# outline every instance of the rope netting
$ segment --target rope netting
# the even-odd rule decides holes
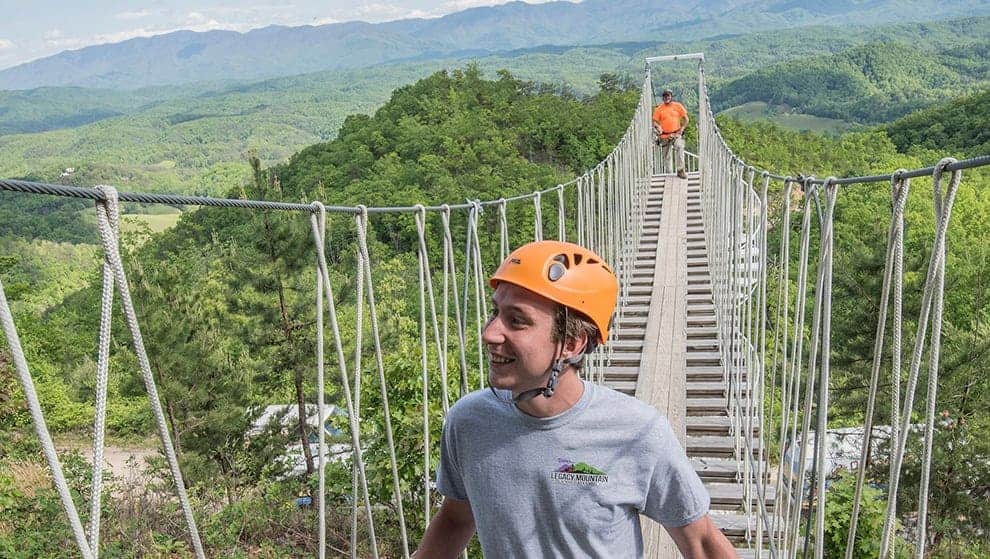
[[[963,169],[990,164],[990,155],[959,162],[949,157],[926,169],[896,171],[890,175],[841,178],[787,177],[754,168],[733,153],[721,135],[710,105],[703,67],[699,63],[699,154],[706,242],[709,255],[724,378],[729,388],[727,402],[740,466],[737,476],[745,484],[743,505],[751,521],[746,535],[757,556],[791,557],[811,552],[816,559],[825,556],[825,503],[829,500],[827,460],[833,348],[832,311],[835,211],[841,185],[887,181],[891,186],[890,215],[889,228],[860,456],[855,463],[856,486],[845,557],[853,557],[859,522],[860,502],[871,453],[878,453],[873,425],[879,386],[890,383],[890,455],[881,557],[893,557],[899,482],[903,471],[906,445],[910,434],[922,437],[921,482],[918,492],[918,528],[913,537],[915,558],[924,556],[941,342],[947,231],[953,203]],[[935,233],[928,259],[911,359],[906,375],[902,365],[905,207],[911,177],[931,176]],[[926,403],[919,411],[914,402],[924,355],[928,360]],[[791,254],[795,214],[800,217],[799,255]],[[777,229],[777,247],[768,246],[771,209]],[[912,428],[911,420],[922,416],[924,429]],[[769,278],[778,290],[768,299]],[[893,351],[884,351],[889,339]],[[890,378],[880,378],[885,368]]]
[[[37,432],[81,555],[88,559],[100,556],[100,512],[111,316],[116,288],[129,330],[192,547],[197,558],[205,556],[136,317],[119,248],[120,200],[280,211],[308,211],[315,255],[316,405],[320,422],[327,415],[328,373],[336,377],[340,401],[347,414],[351,475],[350,498],[350,556],[410,555],[410,512],[426,525],[439,498],[433,487],[433,460],[438,451],[434,438],[451,403],[471,390],[485,387],[487,360],[480,334],[488,316],[487,277],[517,243],[550,238],[575,241],[604,256],[620,279],[620,298],[628,292],[653,166],[651,113],[653,89],[647,76],[631,123],[613,151],[600,163],[572,181],[532,193],[493,200],[431,206],[365,208],[243,200],[120,193],[110,187],[82,188],[0,179],[0,190],[94,199],[104,259],[93,438],[93,475],[88,532],[83,524],[65,480],[62,465],[48,429],[3,288],[0,283],[0,318]],[[395,394],[387,370],[401,349],[385,345],[383,330],[393,317],[381,315],[378,294],[382,291],[369,229],[377,216],[412,213],[418,239],[411,250],[418,295],[418,367],[420,425],[414,449],[398,440],[390,403]],[[327,556],[327,470],[329,455],[325,429],[319,427],[317,459],[319,556]],[[354,270],[333,270],[328,263],[328,251],[344,250],[327,244],[328,217],[335,227],[349,227],[357,239]],[[353,314],[341,314],[333,281],[347,276],[357,302]],[[602,382],[610,353],[601,349],[592,355],[582,373],[588,380]],[[416,453],[420,472],[403,478],[399,461]],[[396,534],[394,547],[385,552],[384,531]],[[326,363],[326,332],[335,358]],[[368,385],[378,393],[375,400],[367,395]],[[347,358],[347,343],[353,343],[353,356]],[[610,335],[621,335],[621,321]]]

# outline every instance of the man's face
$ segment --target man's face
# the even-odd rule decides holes
[[[508,283],[500,283],[492,296],[492,315],[485,327],[482,338],[489,353],[489,382],[494,388],[511,390],[516,394],[539,384],[541,378],[549,369],[556,354],[556,344],[551,339],[557,304],[524,288]]]
[[[672,95],[668,94],[663,94],[662,97],[662,101],[666,104],[670,103],[672,100]]]

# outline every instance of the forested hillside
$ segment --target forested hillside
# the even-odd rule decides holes
[[[990,88],[980,93],[943,103],[904,117],[883,127],[899,150],[906,151],[917,149],[946,151],[958,154],[962,157],[973,157],[990,154]]]
[[[754,101],[762,101],[772,105],[783,105],[803,113],[861,123],[878,123],[887,122],[938,101],[969,93],[988,84],[987,77],[990,73],[990,42],[977,42],[936,51],[921,49],[917,44],[877,42],[849,49],[834,55],[814,57],[775,64],[725,84],[714,93],[712,102],[720,110]]]

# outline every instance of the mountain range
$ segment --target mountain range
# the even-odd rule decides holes
[[[242,33],[230,31],[183,31],[72,50],[0,71],[0,89],[17,90],[49,86],[75,86],[128,89],[216,80],[256,80],[328,70],[365,67],[386,62],[481,56],[544,45],[587,45],[634,41],[667,42],[813,25],[857,25],[939,19],[990,14],[990,0],[839,0],[825,3],[812,0],[702,0],[662,3],[652,0],[586,0],[580,3],[558,1],[535,5],[518,2],[466,10],[435,19],[408,19],[375,24],[359,22],[297,27],[271,26]]]

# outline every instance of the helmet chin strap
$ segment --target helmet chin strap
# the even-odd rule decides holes
[[[549,376],[545,387],[536,388],[524,391],[518,395],[513,397],[513,402],[518,404],[532,399],[540,395],[549,398],[554,395],[559,379],[561,373],[566,365],[572,365],[580,362],[583,358],[583,353],[569,358],[556,358],[549,370]]]

